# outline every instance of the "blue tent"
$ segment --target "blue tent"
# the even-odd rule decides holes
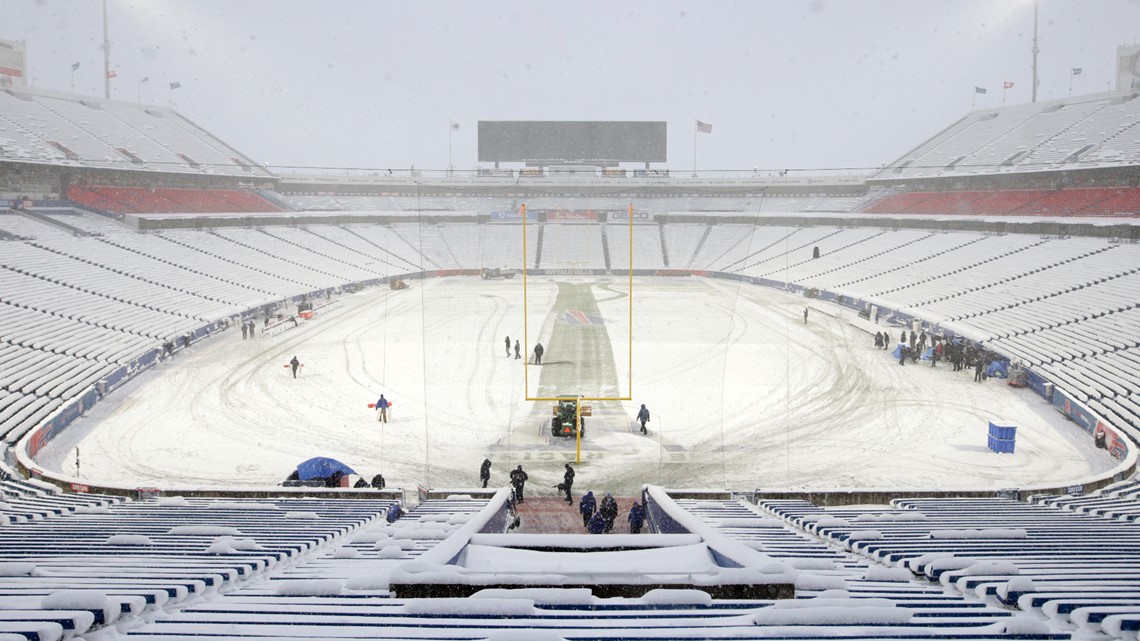
[[[345,475],[356,473],[353,469],[335,459],[324,457],[314,457],[303,462],[297,465],[298,478],[301,480],[307,480],[321,478],[328,478],[338,471]]]
[[[991,362],[986,371],[986,376],[992,378],[1008,378],[1008,361],[996,360]]]

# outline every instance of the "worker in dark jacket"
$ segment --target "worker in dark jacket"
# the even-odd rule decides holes
[[[605,523],[605,532],[610,532],[618,513],[618,507],[615,498],[608,492],[601,502],[599,509],[599,514],[601,514]]]
[[[527,474],[523,469],[521,465],[518,465],[516,469],[511,471],[510,476],[510,481],[515,491],[516,498],[519,503],[524,502],[524,493],[525,483],[529,478]]]
[[[587,526],[591,518],[596,513],[596,500],[592,492],[593,491],[588,491],[581,499],[579,503],[579,509],[582,516],[584,527]]]
[[[537,343],[534,349],[534,362],[536,365],[540,365],[542,360],[544,349],[541,343]]]
[[[566,463],[565,466],[563,488],[566,494],[566,499],[568,503],[573,504],[572,493],[572,487],[574,482],[575,472],[570,463]]]
[[[634,502],[630,509],[628,517],[630,525],[630,533],[636,534],[639,533],[644,522],[645,516],[645,512],[643,507],[638,502]]]
[[[488,484],[490,476],[490,471],[492,463],[489,459],[485,459],[482,464],[480,470],[480,479],[482,483],[482,487],[486,488]]]
[[[601,534],[606,531],[606,521],[599,511],[588,519],[586,527],[589,533],[594,534]]]
[[[293,356],[289,363],[292,370],[293,378],[296,378],[298,370],[301,364],[297,357]]]
[[[636,418],[640,422],[642,434],[647,434],[646,423],[650,421],[650,414],[645,405],[646,404],[642,404]]]

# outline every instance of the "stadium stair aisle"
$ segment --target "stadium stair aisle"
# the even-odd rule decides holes
[[[578,507],[580,496],[570,505],[563,497],[528,497],[517,509],[522,524],[514,532],[526,534],[586,534]],[[628,507],[635,499],[627,497],[615,497],[619,505],[619,517],[628,515]],[[614,532],[626,532],[626,528],[618,527],[622,524],[616,521]]]

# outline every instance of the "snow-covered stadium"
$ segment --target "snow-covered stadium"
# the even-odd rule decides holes
[[[871,176],[670,175],[667,171],[584,167],[495,169],[465,175],[274,174],[172,109],[17,87],[0,91],[0,429],[5,443],[0,528],[0,638],[816,639],[1134,639],[1140,629],[1140,483],[1134,478],[1140,425],[1140,95],[1126,91],[973,111]],[[569,461],[578,473],[571,492],[619,496],[618,533],[592,537],[556,491]],[[337,458],[364,487],[283,482],[306,458]],[[551,399],[578,396],[591,410],[580,440],[551,434]],[[529,475],[525,503],[514,500],[507,473],[521,464]],[[645,504],[645,533],[624,534],[632,501]],[[370,408],[381,393],[393,402],[385,423]],[[634,417],[643,403],[652,412],[646,435]],[[483,459],[491,462],[490,485],[478,482]]]

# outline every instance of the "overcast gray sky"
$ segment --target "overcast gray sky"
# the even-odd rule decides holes
[[[668,168],[692,168],[694,119],[713,124],[712,134],[699,134],[698,165],[710,169],[873,167],[896,158],[970,111],[976,85],[989,91],[976,97],[978,108],[1001,105],[1004,81],[1016,84],[1006,94],[1007,105],[1030,101],[1033,0],[828,0],[725,2],[647,1],[501,2],[449,1],[413,2],[308,0],[109,0],[114,99],[148,102],[165,105],[172,97],[177,110],[261,163],[283,166],[446,168],[450,120],[461,124],[453,136],[454,166],[467,169],[476,165],[478,120],[664,120],[669,123]],[[1067,96],[1072,78],[1074,95],[1107,91],[1115,76],[1115,47],[1140,41],[1140,0],[1040,0],[1040,101]],[[68,92],[75,63],[76,92],[102,96],[101,0],[0,0],[0,38],[27,41],[31,84]]]

